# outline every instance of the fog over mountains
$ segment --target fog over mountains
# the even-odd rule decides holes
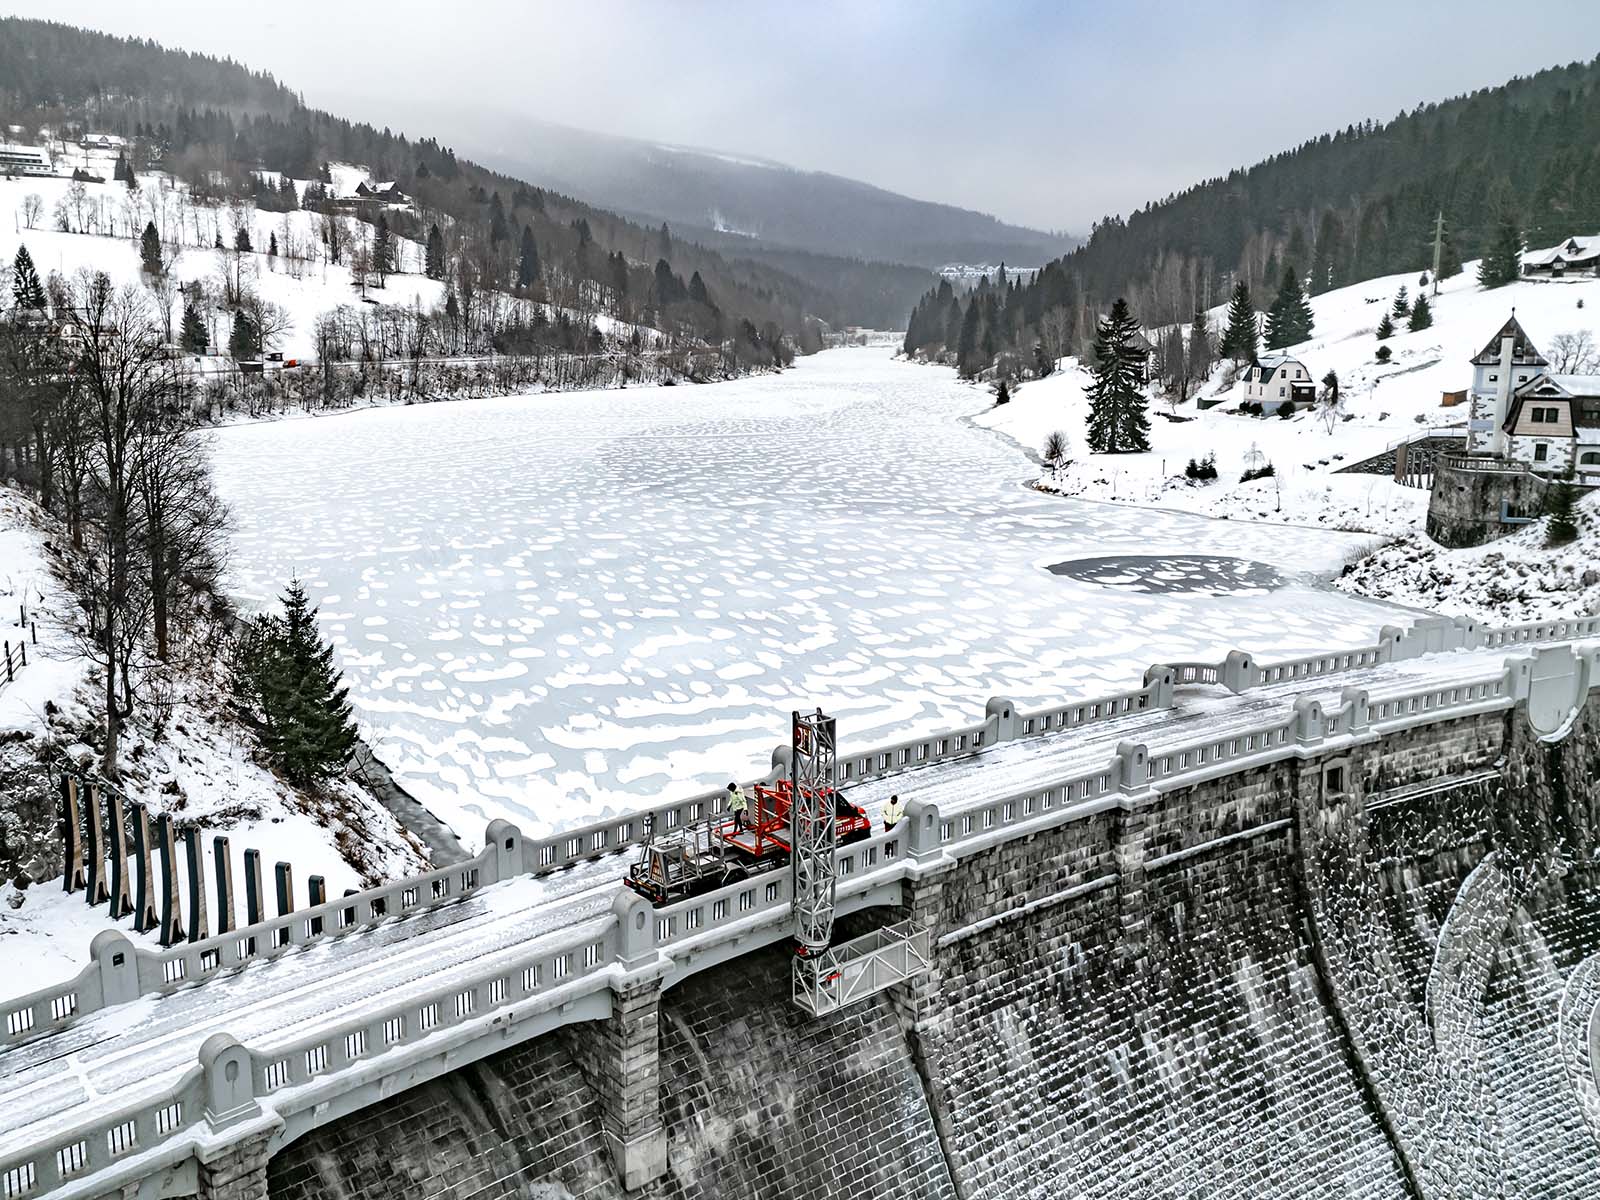
[[[494,123],[480,122],[477,135],[459,138],[460,147],[492,166],[648,223],[668,222],[674,230],[710,246],[743,254],[794,250],[935,268],[955,263],[999,263],[1038,265],[1071,249],[1078,239],[1009,224],[983,213],[908,197],[861,182],[822,172],[803,171],[772,160],[625,138],[520,118],[504,118]]]

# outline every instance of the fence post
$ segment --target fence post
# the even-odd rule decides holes
[[[1148,754],[1145,744],[1129,741],[1118,742],[1116,752],[1119,760],[1118,779],[1119,790],[1125,793],[1132,793],[1143,789],[1149,781]]]
[[[249,1053],[235,1038],[225,1033],[216,1033],[206,1039],[199,1051],[199,1060],[203,1069],[206,1098],[204,1108],[205,1119],[212,1130],[220,1130],[257,1115],[261,1112],[254,1095],[254,1074]]]
[[[163,876],[160,944],[170,946],[183,940],[184,934],[176,866],[176,831],[171,814],[164,814],[157,818],[156,835]]]
[[[264,886],[259,851],[248,847],[244,853],[246,900],[246,926],[253,926],[265,919]]]
[[[64,774],[61,781],[62,797],[62,833],[64,857],[64,890],[69,893],[85,886],[81,822],[80,816],[77,778],[70,774]]]
[[[207,938],[208,929],[204,858],[200,840],[201,832],[199,828],[191,826],[183,830],[186,868],[189,916],[187,938],[191,943]]]
[[[213,839],[213,869],[215,874],[218,930],[219,934],[231,932],[236,927],[233,876],[229,840],[226,836],[217,835]]]
[[[102,787],[98,782],[90,782],[88,789],[88,810],[86,819],[87,843],[86,851],[87,867],[86,901],[91,906],[99,905],[110,898],[105,879],[105,869],[104,824],[101,801]]]
[[[110,792],[108,813],[109,827],[108,849],[110,857],[111,875],[110,898],[112,919],[119,919],[131,912],[127,875],[127,853],[126,816],[123,796],[119,790],[113,788]]]
[[[130,1002],[140,996],[136,951],[131,941],[120,930],[103,930],[92,939],[90,951],[91,959],[97,966],[101,984],[103,1005],[108,1006]]]
[[[1245,691],[1255,683],[1255,674],[1252,656],[1246,652],[1234,649],[1228,653],[1223,662],[1221,672],[1221,681],[1228,690],[1236,694]]]
[[[286,916],[294,911],[292,880],[292,865],[286,862],[277,862],[274,869],[275,879],[277,916]]]
[[[152,838],[148,810],[141,804],[135,804],[133,812],[135,871],[134,930],[144,932],[155,927],[157,923],[154,900],[155,894],[152,858]]]

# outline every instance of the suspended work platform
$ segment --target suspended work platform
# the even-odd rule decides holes
[[[811,957],[796,957],[793,961],[793,1002],[816,1016],[826,1015],[920,975],[931,967],[931,940],[928,928],[908,919],[874,931]]]

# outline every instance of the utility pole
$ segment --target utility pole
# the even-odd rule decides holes
[[[1433,297],[1437,299],[1439,273],[1442,260],[1442,246],[1444,223],[1441,210],[1437,214],[1436,219],[1433,246],[1432,275],[1432,287]]]

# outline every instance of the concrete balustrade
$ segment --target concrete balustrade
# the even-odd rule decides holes
[[[118,1166],[166,1146],[181,1159],[199,1143],[263,1119],[311,1121],[308,1096],[326,1105],[349,1078],[374,1087],[421,1055],[437,1057],[437,1046],[483,1039],[498,1021],[524,1022],[537,1013],[541,1029],[605,1014],[608,994],[641,978],[675,979],[783,936],[792,898],[789,871],[778,869],[660,909],[621,888],[608,915],[543,935],[521,955],[497,956],[472,979],[444,983],[375,1012],[322,1025],[301,1040],[249,1050],[225,1038],[206,1041],[195,1068],[170,1090],[125,1108],[98,1111],[69,1133],[0,1162],[7,1200],[45,1193],[104,1195]],[[1300,696],[1256,724],[1178,744],[1123,740],[1104,760],[952,812],[912,798],[900,826],[837,851],[840,911],[902,903],[901,887],[947,859],[1110,810],[1139,815],[1157,794],[1233,771],[1329,753],[1391,731],[1513,707],[1558,676],[1582,677],[1574,702],[1583,703],[1600,671],[1600,645],[1540,646],[1507,661],[1497,675],[1379,691],[1343,688],[1337,709]],[[115,930],[96,937],[90,966],[73,981],[1,1004],[8,1043],[38,1036],[102,1007],[206,981],[219,973],[459,899],[519,874],[539,874],[643,840],[637,814],[547,839],[526,839],[508,821],[491,822],[482,853],[470,860],[158,953],[140,950]],[[983,724],[839,757],[855,766],[857,779],[990,749],[1044,732],[1171,706],[1173,688],[1189,676],[1207,683],[1194,664],[1163,664],[1148,671],[1143,689],[1024,713],[1002,697],[990,702]],[[1386,630],[1378,647],[1261,666],[1239,651],[1215,667],[1216,679],[1256,687],[1281,667],[1304,679],[1374,664],[1373,653],[1405,657],[1499,636],[1503,645],[1597,631],[1600,621],[1585,619],[1492,631],[1444,621],[1414,634]],[[718,792],[650,812],[668,828],[717,813]],[[772,780],[781,773],[783,756],[775,753]]]

